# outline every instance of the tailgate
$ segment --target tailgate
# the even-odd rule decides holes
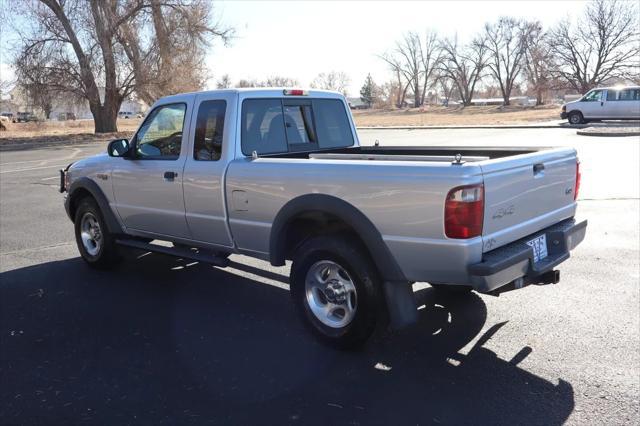
[[[560,221],[574,216],[576,207],[574,199],[577,157],[574,149],[560,148],[485,161],[479,164],[482,168],[485,192],[485,206],[483,228],[483,252],[488,251],[517,240]]]

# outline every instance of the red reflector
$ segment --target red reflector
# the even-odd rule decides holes
[[[445,227],[445,235],[450,238],[463,239],[476,237],[482,234],[484,207],[484,186],[480,184],[470,186],[458,187],[451,190],[448,194],[445,203],[445,213],[444,217]]]
[[[286,89],[282,91],[285,96],[305,96],[307,95],[307,91],[299,89]]]
[[[578,194],[580,189],[581,179],[580,167],[580,163],[581,162],[577,161],[576,166],[575,189],[574,187],[574,201],[577,200]]]

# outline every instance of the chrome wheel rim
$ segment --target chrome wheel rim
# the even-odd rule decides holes
[[[94,214],[87,212],[82,216],[80,227],[80,234],[83,245],[86,251],[92,256],[96,256],[100,251],[102,244],[102,235],[99,223]]]
[[[305,281],[306,297],[307,303],[314,316],[325,325],[332,328],[342,328],[352,322],[357,309],[357,293],[355,285],[347,271],[337,263],[329,260],[322,260],[313,264],[307,273]]]

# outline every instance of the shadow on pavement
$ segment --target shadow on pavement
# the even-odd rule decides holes
[[[7,424],[127,424],[132,423],[155,424],[280,424],[285,423],[316,424],[563,424],[575,406],[572,385],[560,379],[557,386],[516,366],[532,349],[526,346],[510,360],[502,360],[483,346],[504,324],[497,324],[484,333],[466,356],[457,351],[476,338],[486,322],[486,306],[476,294],[457,301],[440,296],[430,288],[415,293],[421,306],[419,325],[401,333],[379,333],[362,353],[342,353],[323,346],[311,337],[296,316],[287,291],[221,270],[197,264],[189,266],[179,260],[150,254],[110,272],[90,271],[79,258],[28,267],[0,274],[0,419]],[[284,280],[282,275],[265,272],[269,279]]]

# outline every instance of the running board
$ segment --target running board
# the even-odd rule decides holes
[[[120,245],[132,248],[153,252],[196,261],[213,265],[219,267],[227,267],[229,264],[229,259],[223,257],[219,257],[212,254],[201,253],[201,252],[179,247],[169,247],[152,244],[137,240],[129,239],[119,239],[115,242]]]

